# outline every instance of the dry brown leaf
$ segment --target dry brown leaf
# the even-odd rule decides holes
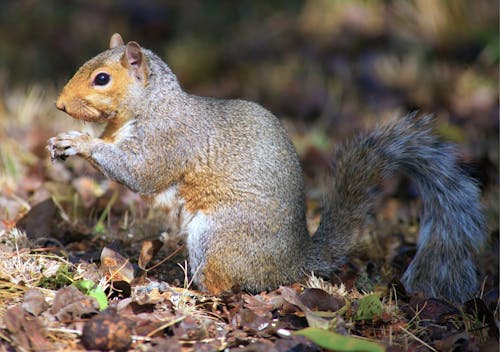
[[[111,281],[124,281],[130,283],[134,278],[134,267],[130,261],[111,246],[107,246],[102,249],[101,255],[101,270],[107,278]]]
[[[85,315],[97,313],[99,308],[99,305],[96,299],[85,295],[73,286],[67,286],[57,291],[53,304],[49,312],[54,315],[60,322],[70,322]]]
[[[29,351],[54,351],[55,349],[51,342],[46,339],[46,331],[40,319],[32,316],[32,315],[23,309],[21,305],[17,305],[9,309],[8,309],[4,317],[4,322],[10,334],[11,339],[20,350]]]
[[[138,261],[138,265],[140,269],[146,270],[147,265],[148,265],[162,247],[163,246],[163,242],[159,240],[146,240],[148,241],[143,241],[142,244],[140,255]]]
[[[24,295],[24,300],[22,304],[23,309],[28,312],[35,316],[39,315],[49,307],[48,303],[45,300],[43,293],[39,289],[33,288],[26,291]]]
[[[323,290],[316,288],[306,288],[300,295],[299,297],[302,303],[306,305],[309,308],[315,311],[322,311],[324,312],[329,311],[334,312],[336,311],[345,305],[344,299],[330,294]]]

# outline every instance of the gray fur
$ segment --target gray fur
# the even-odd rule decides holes
[[[324,213],[317,233],[311,238],[306,229],[304,189],[300,164],[292,144],[276,117],[257,104],[240,100],[220,100],[190,95],[182,91],[175,76],[164,62],[149,50],[142,49],[148,69],[147,85],[131,85],[116,114],[132,116],[124,136],[109,144],[97,138],[73,134],[63,134],[50,140],[52,156],[61,157],[77,154],[83,156],[107,176],[124,184],[141,195],[155,197],[174,187],[198,190],[194,197],[211,199],[210,210],[199,209],[190,215],[187,210],[190,200],[178,198],[171,201],[185,208],[174,210],[194,217],[199,221],[190,225],[194,234],[189,233],[189,223],[185,224],[196,283],[203,288],[210,284],[204,270],[208,263],[216,263],[218,273],[228,281],[251,291],[269,289],[298,280],[311,271],[329,275],[341,258],[355,245],[354,239],[374,201],[376,187],[382,179],[396,171],[402,171],[412,178],[418,186],[423,202],[420,237],[416,256],[403,278],[408,289],[460,302],[472,296],[477,288],[474,259],[485,241],[485,226],[479,203],[477,185],[459,169],[453,150],[437,140],[430,130],[430,117],[419,119],[412,115],[399,119],[352,140],[338,150],[332,170],[331,190],[326,198]],[[125,46],[120,46],[103,53],[86,63],[75,76],[121,59]]]
[[[452,301],[462,302],[474,295],[478,286],[475,259],[486,240],[486,229],[479,198],[479,188],[458,166],[454,148],[439,141],[431,131],[432,118],[428,116],[419,119],[413,113],[352,140],[338,150],[332,174],[333,189],[328,196],[327,204],[318,231],[314,237],[315,247],[318,251],[311,264],[315,270],[324,273],[333,270],[328,264],[336,261],[349,246],[356,245],[350,240],[362,223],[374,200],[374,190],[381,180],[396,171],[403,172],[413,180],[417,186],[423,203],[417,254],[403,276],[403,282],[409,291],[421,291],[430,296],[447,298]],[[333,252],[329,252],[324,248],[334,248]]]

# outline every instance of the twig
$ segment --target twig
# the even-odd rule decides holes
[[[434,352],[438,352],[437,350],[428,344],[406,329],[402,327],[400,327],[401,330],[406,333],[411,337],[429,349]]]
[[[48,328],[47,330],[51,332],[56,332],[63,333],[74,334],[80,336],[82,335],[82,332],[78,330],[66,328],[59,327],[61,328]]]
[[[183,249],[185,248],[185,244],[183,244],[180,246],[170,254],[166,257],[151,267],[145,270],[147,272],[149,272],[153,270],[165,262],[170,259],[178,253]]]
[[[179,322],[185,319],[186,317],[187,316],[182,316],[169,322],[153,330],[146,335],[146,337],[150,337],[157,333],[158,332]]]

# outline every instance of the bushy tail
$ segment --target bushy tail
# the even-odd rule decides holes
[[[315,254],[311,257],[310,268],[320,273],[329,273],[338,259],[344,256],[352,247],[355,238],[373,204],[377,188],[381,180],[395,171],[403,172],[413,180],[418,188],[423,204],[417,253],[403,277],[403,281],[408,291],[420,291],[432,297],[442,297],[455,302],[463,302],[476,292],[478,284],[474,259],[486,240],[486,231],[480,203],[478,186],[458,166],[454,150],[450,146],[439,141],[431,131],[432,117],[417,118],[414,113],[396,120],[367,134],[354,139],[338,150],[332,169],[332,187],[326,199],[324,212],[317,232],[313,237]]]

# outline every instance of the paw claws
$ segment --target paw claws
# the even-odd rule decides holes
[[[64,160],[70,156],[77,155],[81,147],[86,145],[86,139],[89,135],[86,133],[75,131],[69,131],[61,133],[55,137],[49,138],[47,149],[49,150],[51,158],[53,162],[58,159]]]

